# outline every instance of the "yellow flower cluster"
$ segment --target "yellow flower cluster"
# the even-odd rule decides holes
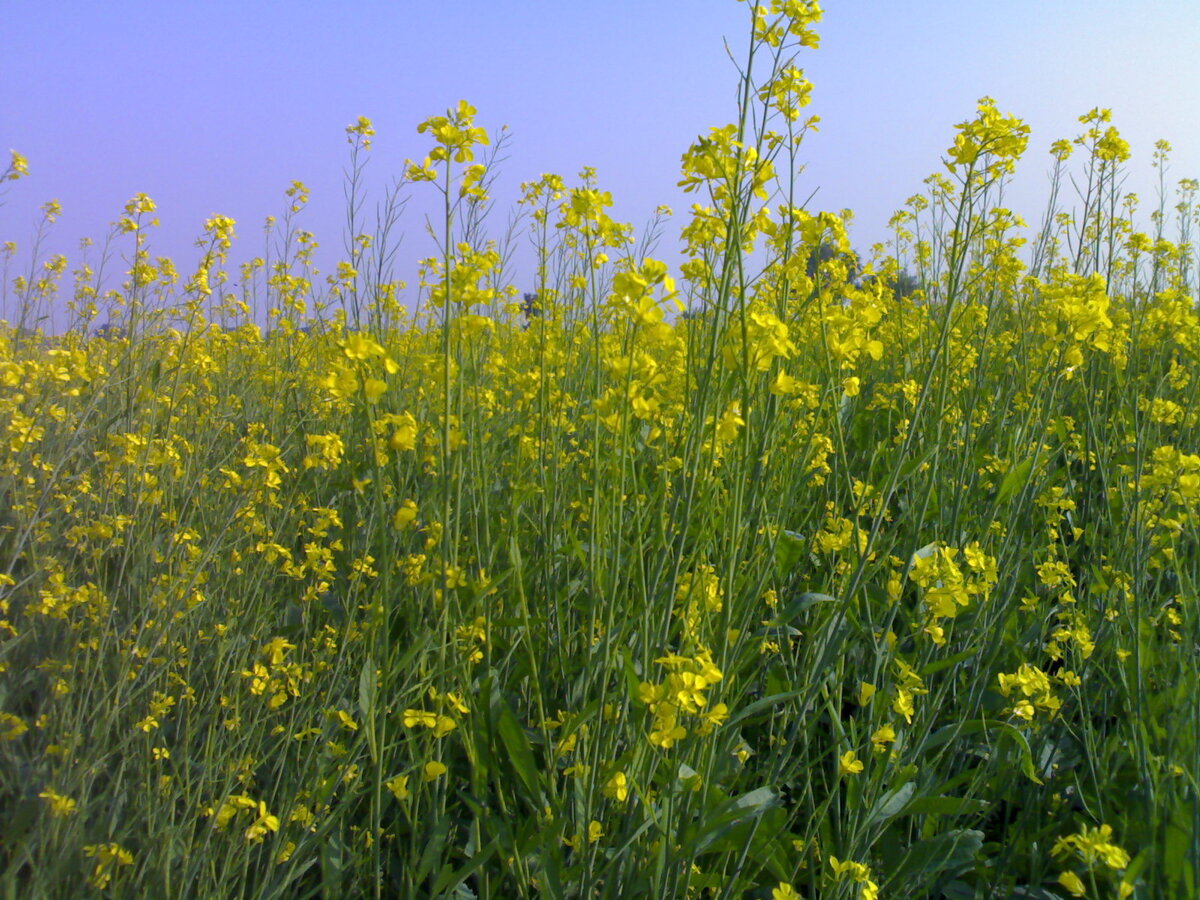
[[[707,652],[702,651],[694,657],[685,657],[673,654],[657,659],[656,663],[667,668],[669,674],[663,682],[641,682],[637,698],[648,708],[652,718],[648,738],[651,744],[662,749],[669,749],[689,735],[683,722],[693,722],[696,733],[700,735],[708,734],[728,717],[728,708],[724,702],[709,706],[706,692],[724,677]]]

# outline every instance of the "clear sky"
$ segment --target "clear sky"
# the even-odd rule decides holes
[[[389,0],[111,0],[1,0],[0,154],[13,147],[29,157],[31,177],[11,184],[0,212],[0,240],[17,240],[25,262],[40,204],[58,198],[64,211],[44,249],[77,259],[80,236],[102,239],[130,196],[144,191],[157,201],[162,225],[152,236],[151,252],[172,257],[183,272],[197,259],[192,245],[206,218],[221,213],[239,221],[234,263],[261,253],[263,218],[285,211],[284,190],[297,178],[313,190],[300,224],[318,235],[326,268],[341,255],[346,126],[362,114],[373,118],[377,132],[368,171],[375,194],[430,144],[414,130],[419,121],[465,98],[478,108],[477,122],[493,132],[508,124],[513,139],[497,185],[493,232],[500,233],[520,182],[554,171],[571,181],[585,164],[598,169],[599,185],[614,194],[616,218],[642,225],[661,202],[678,212],[658,254],[675,262],[675,241],[690,201],[677,188],[680,155],[697,135],[734,119],[737,76],[722,44],[744,48],[748,6],[731,0],[465,0],[451,4]],[[986,94],[1030,124],[1033,133],[1010,202],[1032,225],[1042,213],[1051,141],[1078,134],[1077,117],[1095,106],[1110,107],[1133,152],[1129,188],[1138,191],[1148,214],[1155,189],[1150,159],[1155,139],[1166,138],[1175,149],[1168,180],[1200,176],[1200,0],[828,0],[818,50],[805,51],[799,62],[815,85],[811,108],[824,121],[804,146],[803,192],[817,191],[811,208],[856,211],[852,242],[863,251],[886,236],[886,221],[940,164],[956,123],[973,116],[976,100]],[[415,259],[432,251],[421,222],[433,189],[419,184],[406,221],[398,275],[413,280]]]

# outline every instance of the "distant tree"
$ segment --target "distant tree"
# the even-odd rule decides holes
[[[920,278],[906,269],[900,269],[898,273],[891,279],[889,285],[899,299],[907,298],[922,288]]]
[[[528,327],[535,316],[540,318],[542,314],[542,310],[538,293],[534,292],[524,292],[520,310],[524,318],[525,327]]]
[[[835,242],[824,239],[811,253],[806,264],[806,275],[811,279],[816,279],[821,265],[832,260],[841,260],[846,264],[849,279],[853,282],[857,280],[861,267],[858,255],[855,251],[844,252],[840,250]]]
[[[127,335],[126,329],[122,326],[109,322],[95,328],[93,332],[94,337],[106,340],[119,340],[125,338]]]
[[[885,287],[892,291],[897,298],[902,299],[909,297],[922,288],[922,284],[918,276],[905,269],[899,269],[898,271],[888,274],[884,280]],[[857,283],[863,287],[872,285],[879,280],[880,276],[873,274],[862,276]]]

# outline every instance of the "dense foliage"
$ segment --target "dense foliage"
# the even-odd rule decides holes
[[[894,220],[895,241],[855,272],[844,217],[797,208],[794,185],[810,87],[793,56],[815,43],[816,3],[776,2],[755,11],[739,116],[683,155],[683,182],[698,198],[681,233],[687,256],[677,284],[586,172],[576,186],[550,174],[525,186],[522,204],[538,262],[536,293],[505,284],[503,255],[484,230],[491,167],[474,157],[489,141],[466,103],[420,125],[433,146],[403,184],[444,198],[442,256],[424,261],[415,314],[389,275],[387,233],[361,234],[318,298],[310,235],[294,225],[308,190],[294,183],[276,257],[226,271],[235,223],[211,219],[198,268],[186,277],[148,251],[153,201],[135,197],[112,238],[134,245],[123,287],[106,293],[91,267],[75,272],[70,331],[47,338],[28,328],[59,295],[67,260],[55,256],[4,282],[22,317],[0,333],[0,872],[8,896],[401,897],[1145,898],[1195,896],[1200,889],[1200,621],[1197,609],[1200,472],[1194,180],[1180,183],[1176,241],[1160,204],[1150,236],[1134,230],[1135,200],[1117,193],[1128,148],[1100,109],[1083,116],[1079,139],[1054,144],[1055,187],[1071,173],[1086,190],[1081,210],[1050,209],[1033,241],[999,199],[1029,132],[985,98],[947,151],[946,168]],[[371,122],[349,126],[352,182],[370,148]]]

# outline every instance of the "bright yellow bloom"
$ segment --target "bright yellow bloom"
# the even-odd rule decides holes
[[[68,816],[77,813],[75,800],[67,796],[59,794],[51,789],[48,788],[37,795],[48,802],[52,816]]]
[[[895,729],[889,724],[885,724],[878,729],[872,734],[870,739],[876,752],[885,752],[887,744],[895,741],[896,735]]]
[[[605,796],[615,799],[619,802],[625,802],[629,794],[629,784],[627,776],[624,772],[616,772],[604,786],[603,791]]]
[[[419,512],[417,504],[412,499],[406,499],[396,511],[393,516],[392,524],[397,530],[406,528],[412,524],[416,519]],[[392,449],[399,449],[397,446]]]
[[[1086,864],[1091,865],[1098,861],[1102,861],[1110,868],[1117,870],[1124,869],[1129,865],[1130,857],[1126,851],[1111,841],[1113,834],[1111,826],[1105,824],[1095,828],[1083,827],[1078,833],[1059,838],[1051,850],[1053,856],[1060,857],[1073,853]]]
[[[329,712],[329,717],[333,720],[337,721],[344,729],[351,731],[357,731],[358,725],[352,717],[345,711],[338,709],[334,709]]]
[[[133,865],[133,855],[114,841],[102,844],[94,845],[88,845],[83,848],[85,855],[97,860],[93,873],[88,879],[89,883],[100,890],[105,890],[111,882],[114,870],[119,866]]]
[[[843,775],[849,775],[861,773],[864,769],[864,765],[857,757],[856,753],[852,750],[848,750],[840,757],[839,766],[839,772]]]
[[[430,728],[434,728],[437,724],[437,714],[423,710],[417,709],[406,709],[403,714],[403,724],[407,727],[415,727],[421,725]]]
[[[384,783],[397,799],[402,801],[406,799],[411,795],[408,786],[409,776],[397,775]]]
[[[0,712],[0,740],[15,740],[27,731],[28,727],[22,718],[6,712]]]
[[[687,736],[687,729],[678,725],[674,717],[657,721],[655,729],[651,731],[650,738],[651,743],[664,749],[670,749],[677,741],[681,740]]]
[[[1086,887],[1083,881],[1076,873],[1069,871],[1064,871],[1059,876],[1058,881],[1066,890],[1076,897],[1083,897],[1086,891]]]
[[[258,815],[254,823],[249,826],[245,833],[246,840],[251,843],[261,843],[265,837],[269,833],[278,831],[280,824],[278,817],[269,813],[264,802],[260,800],[257,805]]]
[[[29,174],[28,163],[27,158],[15,150],[10,150],[11,161],[7,172],[4,177],[8,180],[16,180]]]
[[[386,391],[388,387],[385,381],[375,378],[367,378],[364,383],[364,395],[369,403],[376,403]]]
[[[416,440],[418,433],[418,426],[415,418],[411,413],[405,412],[391,418],[392,423],[395,429],[388,442],[389,447],[394,451],[413,451],[416,447]]]

